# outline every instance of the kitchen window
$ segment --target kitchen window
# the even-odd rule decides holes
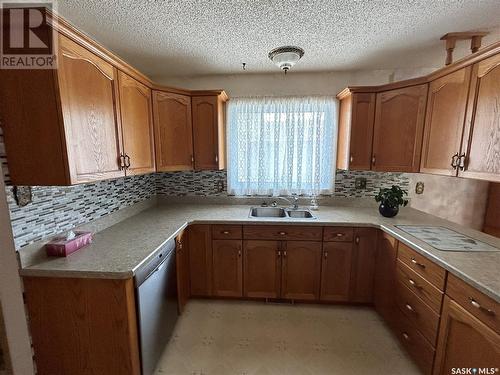
[[[236,195],[251,195],[328,194],[333,192],[335,173],[336,119],[337,101],[331,97],[293,97],[267,98],[237,98],[229,100],[227,114],[228,158],[228,193]]]

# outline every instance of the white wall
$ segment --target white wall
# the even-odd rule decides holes
[[[420,76],[431,72],[437,68],[431,68],[383,70],[343,72],[298,73],[291,71],[286,75],[281,72],[266,74],[254,74],[250,72],[234,75],[218,75],[187,77],[152,77],[155,81],[164,85],[193,89],[225,89],[229,97],[250,96],[279,96],[302,95],[334,95],[349,85],[376,85]]]

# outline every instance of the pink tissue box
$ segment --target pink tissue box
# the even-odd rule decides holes
[[[83,232],[75,231],[76,237],[67,241],[65,237],[59,237],[55,238],[51,241],[45,245],[46,252],[48,256],[52,256],[65,257],[72,253],[89,244],[92,242],[92,232]]]

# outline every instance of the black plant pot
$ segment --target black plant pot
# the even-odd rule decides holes
[[[395,206],[395,207],[389,205],[383,204],[385,203],[380,203],[379,210],[380,214],[385,217],[389,217],[388,218],[396,216],[399,210],[399,206]]]

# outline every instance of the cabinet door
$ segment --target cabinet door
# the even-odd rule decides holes
[[[243,293],[243,274],[242,269],[243,265],[242,258],[242,240],[214,240],[212,244],[213,246],[213,295],[224,297],[242,297]]]
[[[152,111],[152,105],[151,90],[146,86],[122,72],[119,72],[119,79],[120,105],[122,127],[123,149],[130,165],[126,170],[126,175],[134,175],[155,172],[154,141]]]
[[[217,96],[194,96],[192,99],[193,121],[193,136],[194,148],[195,170],[214,170],[219,169],[218,142],[218,100]]]
[[[500,356],[500,338],[499,334],[488,327],[479,320],[464,309],[453,300],[446,296],[442,313],[439,335],[433,374],[440,375],[451,374],[453,368],[498,368]]]
[[[321,254],[322,243],[309,241],[288,241],[283,243],[282,256],[282,290],[281,295],[283,298],[300,300],[318,300],[320,288]]]
[[[372,166],[372,170],[383,171],[418,172],[419,168],[427,91],[427,84],[414,86],[383,92],[377,94],[375,115]]]
[[[211,287],[212,283],[212,247],[210,225],[189,225],[189,259],[190,281],[190,294],[193,296],[210,296],[212,293]]]
[[[243,267],[244,271],[243,296],[253,298],[278,298],[280,294],[281,272],[281,253],[279,241],[269,241],[247,240],[243,242]]]
[[[350,299],[352,302],[367,303],[371,303],[373,300],[373,285],[375,265],[377,235],[377,231],[372,228],[356,228],[354,240],[352,265],[351,276],[351,295]]]
[[[323,301],[348,301],[349,299],[351,274],[352,246],[352,242],[325,242],[323,245],[323,255],[321,273],[321,288],[320,299]]]
[[[191,97],[155,90],[153,92],[153,108],[154,118],[155,140],[156,165],[158,171],[180,171],[193,169],[193,141],[191,111]]]
[[[124,176],[125,172],[120,163],[120,155],[122,151],[119,113],[118,108],[118,93],[117,70],[111,65],[64,36],[60,36],[59,45],[60,50],[58,76],[61,104],[63,115],[70,176],[71,183],[79,183]]]
[[[185,304],[186,304],[190,294],[190,284],[189,261],[189,252],[188,254],[189,247],[187,231],[183,231],[176,239],[176,260],[177,282],[178,301],[179,309],[179,313],[183,312]]]
[[[456,170],[451,164],[457,160],[459,155],[465,118],[465,113],[470,80],[471,68],[467,67],[438,79],[430,83],[427,104],[420,172],[448,175],[456,175]]]
[[[394,312],[394,294],[396,283],[396,269],[397,249],[398,241],[389,235],[383,232],[379,232],[378,236],[376,256],[374,280],[374,294],[373,298],[376,311],[382,316],[389,325],[393,326],[395,321]]]
[[[500,141],[500,55],[495,55],[474,65],[472,69],[472,74],[467,111],[466,125],[462,145],[462,152],[465,156],[464,169],[459,171],[459,176],[496,181],[500,181],[500,153],[499,149]]]

